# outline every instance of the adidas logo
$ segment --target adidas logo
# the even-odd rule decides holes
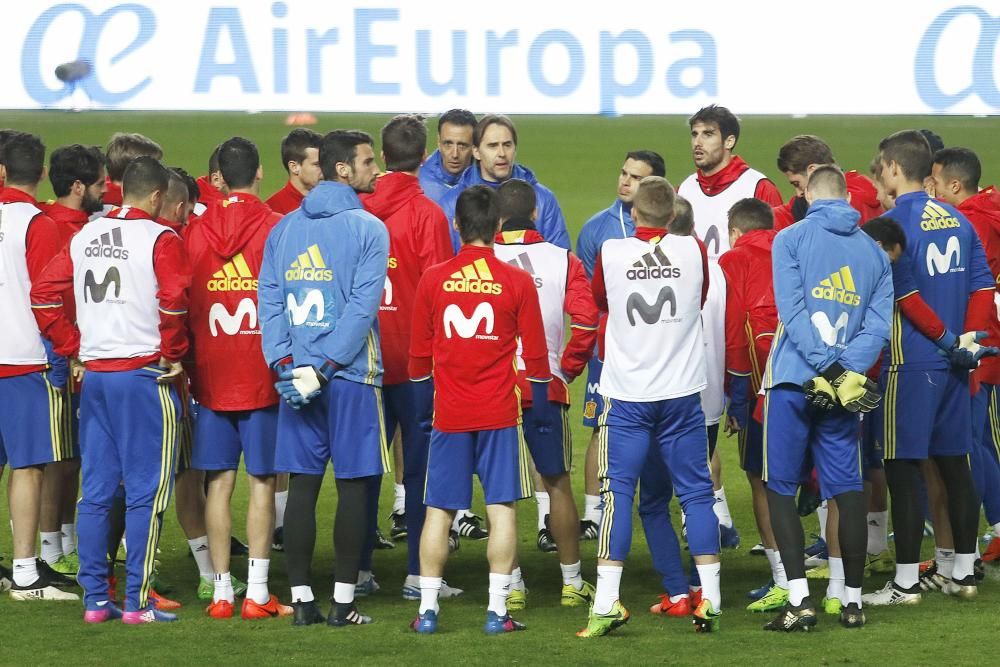
[[[543,282],[542,278],[536,275],[528,252],[522,252],[515,258],[508,261],[508,264],[523,270],[532,275],[537,290],[543,288]],[[523,234],[523,232],[505,232],[502,234],[515,234],[519,233]]]
[[[476,260],[471,264],[465,266],[451,275],[443,284],[444,291],[449,292],[487,294],[498,295],[502,293],[502,285],[494,281],[492,274],[485,259],[481,258]]]
[[[108,258],[127,260],[128,256],[128,252],[124,247],[122,236],[121,227],[117,227],[108,232],[104,233],[98,238],[91,241],[85,249],[85,257]]]
[[[933,200],[928,200],[922,213],[920,228],[924,231],[933,231],[942,229],[955,228],[960,226],[958,220],[948,211],[939,204]]]
[[[667,278],[679,278],[681,274],[680,268],[672,265],[660,246],[656,245],[653,250],[645,254],[627,270],[626,277],[630,280],[658,279]]]
[[[218,292],[227,291],[256,291],[258,287],[258,280],[254,278],[251,270],[240,252],[223,266],[219,271],[215,272],[207,284],[208,291]]]
[[[856,292],[855,284],[849,266],[845,266],[821,281],[819,285],[813,288],[811,293],[814,298],[835,301],[846,305],[857,306],[861,303],[860,297]]]
[[[318,281],[333,281],[333,271],[327,267],[317,244],[313,244],[292,263],[290,269],[285,272],[285,279],[291,281],[299,280]]]

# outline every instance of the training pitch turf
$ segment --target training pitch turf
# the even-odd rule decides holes
[[[868,609],[868,625],[860,631],[845,631],[830,617],[821,618],[817,631],[793,637],[762,632],[766,616],[744,612],[745,593],[768,579],[767,559],[747,553],[756,540],[747,483],[738,468],[735,440],[721,440],[726,491],[744,546],[724,553],[722,581],[724,614],[718,635],[697,636],[688,620],[653,617],[646,611],[661,590],[636,519],[633,553],[622,582],[622,601],[633,613],[633,621],[607,638],[580,640],[572,634],[586,623],[586,610],[559,607],[559,571],[555,554],[542,554],[535,548],[535,504],[526,500],[519,509],[521,563],[530,592],[527,609],[516,616],[528,625],[528,632],[490,638],[481,634],[488,592],[484,543],[463,542],[446,569],[449,583],[467,590],[463,599],[442,601],[441,628],[436,636],[416,636],[407,628],[418,607],[398,597],[405,569],[405,545],[375,554],[375,569],[382,591],[360,602],[361,609],[376,620],[371,626],[343,629],[320,626],[293,629],[287,621],[208,620],[194,594],[197,574],[171,508],[167,512],[160,547],[160,579],[173,585],[172,597],[184,603],[179,623],[135,628],[115,624],[93,627],[83,625],[81,607],[73,603],[17,603],[0,596],[0,664],[267,664],[285,661],[347,664],[640,664],[873,664],[969,663],[990,655],[997,627],[1000,581],[987,579],[976,602],[961,602],[933,592],[916,608]],[[617,174],[627,150],[653,149],[665,156],[668,178],[677,185],[692,170],[684,117],[604,117],[515,117],[519,132],[519,160],[559,197],[573,240],[586,218],[614,200]],[[237,133],[255,141],[261,150],[265,173],[262,194],[266,197],[285,182],[278,146],[286,131],[283,114],[0,112],[0,126],[39,133],[49,149],[74,142],[104,145],[114,131],[140,131],[163,144],[166,163],[203,175],[211,147]],[[794,134],[816,133],[829,143],[842,166],[865,172],[881,138],[903,128],[932,128],[950,145],[973,147],[984,160],[983,186],[1000,180],[995,156],[1000,154],[1000,123],[995,119],[955,117],[756,117],[745,119],[736,152],[775,181],[787,197],[791,191],[774,166],[778,147]],[[327,595],[332,558],[331,525],[336,494],[330,478],[320,501],[314,587],[320,600]],[[578,424],[582,379],[573,385],[574,484],[582,505],[583,455],[590,433]],[[377,136],[388,115],[321,115],[316,130],[359,127]],[[272,556],[272,591],[288,601],[283,555]],[[246,487],[244,480],[234,495],[234,530],[242,537]],[[594,541],[582,544],[585,579],[595,580]],[[382,485],[382,528],[392,500],[391,478]],[[0,529],[0,553],[10,561],[10,531]],[[232,570],[240,579],[246,576],[246,558],[236,558]],[[813,599],[822,599],[826,582],[811,580]],[[884,584],[884,577],[865,579],[866,592]],[[7,503],[0,503],[0,526],[8,522]],[[805,520],[807,533],[817,531],[815,514]],[[38,197],[52,197],[47,182]],[[932,553],[932,541],[924,540],[925,553]],[[473,508],[482,514],[481,496]]]

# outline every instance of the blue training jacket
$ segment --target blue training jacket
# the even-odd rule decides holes
[[[328,360],[341,367],[334,376],[361,383],[381,385],[383,371],[381,358],[377,316],[383,293],[388,264],[389,238],[384,223],[364,210],[357,195],[350,186],[330,181],[321,181],[304,199],[300,208],[285,216],[268,235],[259,279],[258,300],[264,357],[270,366],[290,356],[296,366],[313,365],[319,368]]]
[[[592,279],[595,261],[605,240],[618,239],[632,237],[635,232],[635,226],[631,216],[631,205],[616,200],[611,206],[593,215],[583,226],[578,236],[575,252],[582,262],[588,277]]]
[[[448,172],[443,166],[440,151],[436,149],[425,161],[421,166],[418,175],[419,183],[426,196],[439,205],[447,192],[457,185],[462,175],[458,174],[454,175]]]
[[[858,225],[860,214],[845,200],[821,200],[813,203],[802,221],[780,232],[775,238],[772,250],[773,280],[779,323],[766,368],[763,386],[768,389],[787,382],[800,386],[838,362],[846,369],[864,374],[873,364],[889,339],[893,306],[893,281],[888,257]]]
[[[570,250],[570,241],[564,217],[555,195],[546,187],[539,182],[531,170],[519,164],[514,164],[512,178],[518,178],[526,181],[534,187],[537,199],[536,206],[538,215],[535,224],[537,230],[546,241],[562,248]],[[453,244],[456,254],[461,245],[460,237],[452,224],[455,214],[455,209],[458,197],[465,188],[476,185],[486,185],[493,188],[499,187],[502,183],[487,181],[481,177],[479,165],[475,160],[463,173],[455,187],[448,191],[439,203],[444,211],[449,222]]]

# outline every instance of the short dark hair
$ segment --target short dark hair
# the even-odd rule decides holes
[[[924,128],[919,130],[919,131],[927,141],[931,151],[932,155],[945,147],[944,139],[938,134],[932,130]]]
[[[774,215],[772,207],[764,201],[751,197],[741,199],[734,203],[727,213],[729,229],[737,229],[744,232],[760,229],[774,229]]]
[[[423,116],[412,114],[402,114],[394,117],[381,129],[382,152],[385,159],[385,167],[387,171],[395,171],[412,172],[419,167],[426,151],[427,137],[427,131]]]
[[[310,148],[319,149],[322,141],[322,135],[315,131],[307,128],[295,128],[281,141],[281,156],[283,168],[289,172],[289,162],[302,163],[306,157],[306,150]]]
[[[630,151],[626,154],[626,159],[631,159],[645,163],[651,168],[652,172],[650,175],[664,177],[666,176],[665,162],[661,155],[653,151],[647,150],[636,150]]]
[[[455,221],[462,243],[470,243],[476,241],[491,243],[498,229],[499,219],[498,194],[491,188],[484,185],[476,185],[467,188],[459,195],[455,210]]]
[[[478,147],[482,141],[483,136],[488,128],[493,125],[500,125],[508,129],[511,133],[514,145],[516,146],[518,142],[518,137],[516,128],[510,118],[504,115],[494,114],[488,114],[481,119],[474,128],[473,137],[473,145]]]
[[[740,132],[740,122],[736,115],[732,113],[729,109],[723,106],[712,104],[700,109],[688,119],[690,129],[697,123],[707,124],[712,123],[716,124],[719,128],[723,140],[730,136],[735,138],[734,143],[739,140]]]
[[[163,156],[162,148],[153,140],[139,133],[129,133],[119,132],[112,135],[105,152],[105,160],[108,178],[116,183],[123,180],[125,170],[129,163],[134,159],[140,156],[148,156],[160,160]]]
[[[825,190],[825,192],[839,199],[848,199],[848,194],[845,177],[842,170],[837,165],[823,165],[814,170],[810,176],[806,188],[806,192],[812,192],[818,190]]]
[[[537,196],[533,186],[522,179],[512,178],[497,187],[499,216],[501,220],[518,219],[529,219],[537,206]]]
[[[861,229],[876,241],[880,242],[885,250],[895,246],[899,246],[901,250],[906,251],[906,236],[901,226],[894,219],[884,216],[880,216],[869,220],[862,225]]]
[[[245,138],[237,136],[226,141],[220,146],[219,155],[219,165],[223,180],[230,189],[242,189],[251,186],[255,181],[260,165],[260,160],[257,148],[253,142]]]
[[[73,144],[55,149],[50,156],[49,179],[56,197],[64,197],[70,194],[71,188],[76,181],[80,181],[86,187],[93,185],[104,177],[104,161],[103,154],[100,148],[96,146],[84,146],[80,144]]]
[[[676,196],[673,186],[663,177],[647,176],[640,181],[633,199],[633,210],[640,212],[641,222],[649,224],[650,226],[666,228],[676,214],[674,208]]]
[[[461,126],[467,126],[475,128],[477,124],[477,120],[475,116],[472,112],[465,109],[460,109],[456,108],[448,111],[441,115],[438,120],[437,129],[439,133],[445,123]]]
[[[214,148],[209,157],[208,164],[208,173],[209,175],[220,172],[219,155],[222,144],[219,144]]]
[[[196,179],[181,167],[171,167],[172,177],[174,176],[183,181],[187,190],[187,195],[188,201],[194,203],[198,201],[200,197],[200,191]]]
[[[921,182],[930,175],[932,164],[932,155],[929,144],[924,134],[917,130],[904,130],[895,133],[883,139],[879,145],[880,158],[886,163],[894,162],[899,165],[905,178],[910,181]]]
[[[4,164],[3,157],[3,148],[7,141],[19,131],[7,128],[6,128],[4,129],[0,129],[0,164]]]
[[[32,133],[17,132],[9,137],[3,147],[3,163],[6,168],[7,183],[19,185],[33,185],[38,183],[44,170],[45,153],[46,149],[41,139]]]
[[[142,199],[157,191],[165,194],[169,185],[170,173],[157,159],[150,156],[139,156],[130,162],[126,168],[122,181],[123,197],[129,199]]]
[[[804,174],[810,165],[822,165],[835,163],[835,159],[828,144],[815,135],[797,135],[781,146],[777,159],[777,167],[783,173],[788,172],[796,174]]]
[[[970,149],[961,147],[950,147],[938,150],[933,157],[933,163],[941,165],[942,171],[950,177],[960,182],[964,190],[974,193],[978,191],[982,172],[981,163],[975,152]]]
[[[368,134],[360,130],[334,130],[325,135],[322,139],[319,151],[319,158],[321,170],[326,180],[336,180],[336,163],[342,163],[352,165],[357,153],[357,146],[364,144],[375,146],[372,137]]]
[[[674,217],[668,225],[669,233],[679,236],[692,236],[694,229],[694,214],[693,209],[689,201],[681,196],[677,195],[674,201]]]

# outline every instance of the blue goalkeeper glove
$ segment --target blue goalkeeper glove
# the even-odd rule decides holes
[[[559,413],[560,407],[557,403],[551,402],[548,397],[548,383],[536,382],[530,382],[532,395],[532,405],[529,415],[529,420],[525,427],[541,434],[551,433],[560,417]]]
[[[730,373],[729,381],[730,399],[727,415],[735,421],[740,431],[744,430],[749,422],[750,375],[735,375]]]
[[[279,380],[275,385],[276,389],[283,399],[293,408],[299,409],[319,395],[339,368],[336,364],[328,361],[318,368],[314,366],[302,366],[290,370],[286,368],[279,376]]]
[[[64,388],[67,384],[69,373],[69,363],[68,359],[55,353],[50,341],[43,339],[43,343],[50,368],[48,370],[48,379],[51,384],[58,389]]]
[[[996,356],[1000,351],[995,347],[987,347],[979,345],[979,341],[983,340],[988,333],[981,331],[970,331],[957,336],[949,331],[945,331],[944,335],[936,342],[939,354],[946,357],[953,368],[971,370],[977,368],[981,359],[986,356]]]

